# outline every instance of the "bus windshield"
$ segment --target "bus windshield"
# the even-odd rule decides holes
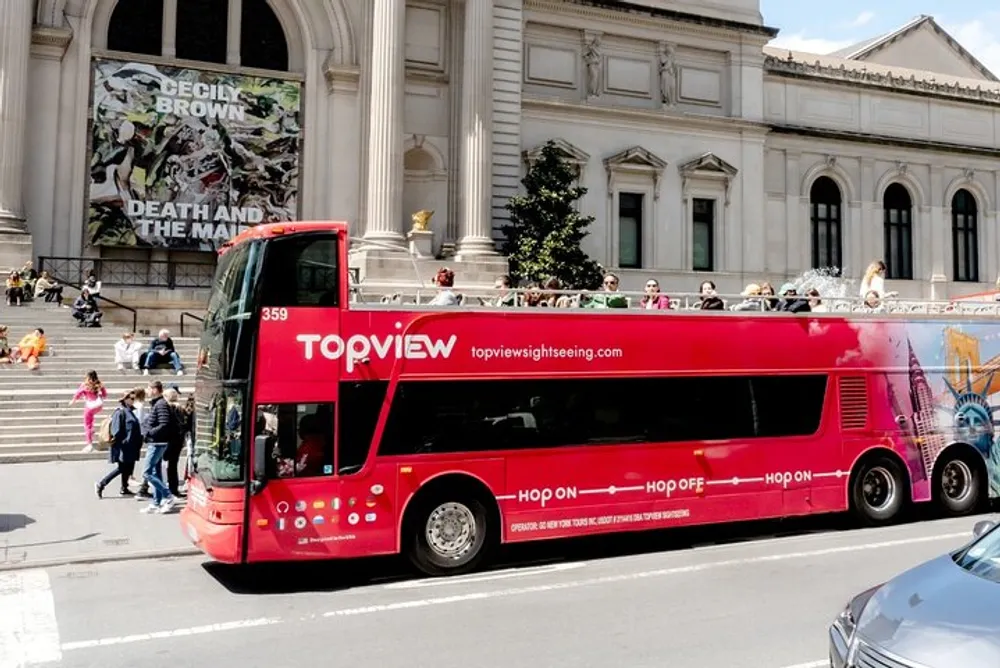
[[[239,483],[245,478],[244,450],[241,445],[242,418],[252,358],[253,334],[250,319],[253,312],[256,279],[259,272],[260,242],[250,242],[235,246],[221,256],[216,272],[215,285],[208,307],[202,335],[199,365],[196,380],[196,403],[195,446],[191,461],[192,471],[222,483]]]

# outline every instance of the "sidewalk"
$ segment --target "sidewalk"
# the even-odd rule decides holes
[[[97,500],[93,485],[111,466],[105,461],[56,462],[0,465],[0,570],[50,566],[74,563],[197,554],[196,550],[181,532],[176,509],[169,515],[143,515],[139,511],[146,503],[131,497],[118,497],[118,482],[108,486],[103,500]]]

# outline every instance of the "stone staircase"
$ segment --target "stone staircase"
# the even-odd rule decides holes
[[[0,463],[35,462],[58,460],[102,459],[108,457],[106,452],[83,453],[82,401],[71,408],[67,405],[88,370],[95,369],[109,393],[104,410],[95,420],[95,429],[99,428],[101,420],[113,410],[121,393],[132,388],[145,385],[149,380],[133,370],[118,371],[114,362],[113,347],[124,329],[107,322],[103,328],[78,328],[68,309],[37,301],[18,307],[8,307],[0,301],[0,323],[9,326],[8,339],[12,346],[35,327],[44,328],[48,342],[48,353],[42,357],[39,371],[29,371],[25,365],[0,365]],[[184,376],[176,377],[171,369],[150,372],[165,384],[176,384],[183,394],[193,391],[195,362],[198,348],[198,338],[172,336],[186,369]],[[145,345],[150,337],[136,336]]]

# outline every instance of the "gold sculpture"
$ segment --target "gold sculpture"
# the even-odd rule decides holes
[[[429,228],[429,223],[435,212],[427,210],[422,210],[412,214],[411,219],[413,224],[412,231],[427,231]]]

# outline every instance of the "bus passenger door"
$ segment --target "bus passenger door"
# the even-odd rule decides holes
[[[248,529],[248,556],[250,561],[264,561],[305,556],[335,555],[340,524],[338,516],[340,503],[333,483],[336,412],[336,396],[327,401],[291,403],[259,403],[255,406],[253,452],[254,469],[264,466],[263,477],[256,470],[251,487]]]

